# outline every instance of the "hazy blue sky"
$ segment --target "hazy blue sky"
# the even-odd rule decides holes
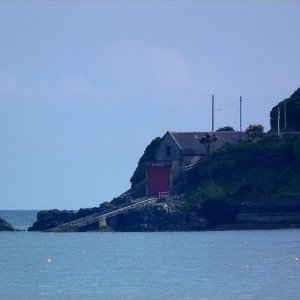
[[[164,135],[165,131],[209,131],[211,127],[211,95],[215,94],[215,128],[230,125],[239,130],[239,97],[243,96],[243,129],[251,123],[260,123],[269,130],[269,112],[273,105],[291,95],[300,85],[300,1],[75,1],[0,1],[0,131],[1,137],[0,160],[0,209],[44,209],[49,208],[72,209],[95,206],[104,201],[109,201],[130,187],[129,180],[145,147],[153,138]]]

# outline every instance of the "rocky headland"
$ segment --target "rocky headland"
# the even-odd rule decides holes
[[[275,203],[266,203],[254,204],[244,203],[240,205],[232,205],[222,200],[218,201],[202,203],[202,206],[189,206],[181,199],[168,198],[159,200],[155,203],[141,207],[131,211],[107,218],[105,227],[101,227],[98,222],[76,229],[76,227],[68,231],[118,231],[122,232],[135,231],[133,232],[177,231],[229,230],[260,229],[300,228],[300,198],[294,197],[295,198],[283,199]],[[50,210],[40,211],[37,216],[37,221],[27,230],[32,231],[46,231],[57,226],[96,214],[104,214],[110,211],[114,211],[131,203],[122,206],[106,203],[106,208],[97,208],[81,209],[78,211],[68,211]]]
[[[289,98],[277,104],[282,108],[287,107],[287,116],[293,126],[278,134],[276,128],[275,116],[276,106],[271,113],[271,131],[264,134],[262,126],[253,125],[248,128],[248,137],[234,144],[227,144],[204,159],[197,167],[183,174],[174,184],[173,188],[175,192],[173,196],[155,201],[118,214],[108,214],[124,207],[132,205],[145,196],[145,162],[153,160],[155,149],[160,142],[160,137],[153,140],[146,148],[131,179],[132,187],[121,196],[94,208],[81,209],[77,211],[65,211],[54,210],[40,211],[37,216],[37,221],[27,230],[34,231],[38,230],[45,231],[63,224],[91,216],[107,215],[101,222],[88,222],[86,226],[76,227],[69,227],[69,231],[109,230],[114,231],[184,231],[242,229],[257,229],[296,228],[300,227],[300,127],[300,88]]]

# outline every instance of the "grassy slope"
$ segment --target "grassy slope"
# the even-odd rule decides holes
[[[295,195],[300,197],[300,138],[290,141],[284,141],[280,140],[275,136],[269,134],[256,143],[245,141],[235,145],[228,145],[212,155],[204,162],[199,170],[198,175],[197,184],[189,188],[186,194],[185,199],[188,204],[200,204],[208,200],[225,200],[232,204],[236,204],[244,202],[253,203],[272,202],[279,198],[290,197]]]

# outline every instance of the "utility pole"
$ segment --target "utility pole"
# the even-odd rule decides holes
[[[212,95],[212,132],[214,132],[214,95]]]
[[[286,110],[286,100],[284,100],[284,127],[285,131],[287,129],[287,125]]]
[[[240,131],[242,131],[242,98],[240,95]]]
[[[278,114],[277,118],[278,120],[277,119],[278,123],[277,121],[278,129],[278,135],[280,135],[280,109],[278,104]]]

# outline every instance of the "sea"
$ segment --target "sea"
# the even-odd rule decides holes
[[[0,232],[0,300],[60,300],[73,299],[78,300],[169,300],[223,300],[228,299],[241,300],[246,299],[279,300],[300,299],[300,229],[280,230],[180,232],[127,233],[107,232],[51,233],[21,231],[11,232]],[[26,229],[35,221],[37,211],[0,211],[0,215],[18,229]]]

